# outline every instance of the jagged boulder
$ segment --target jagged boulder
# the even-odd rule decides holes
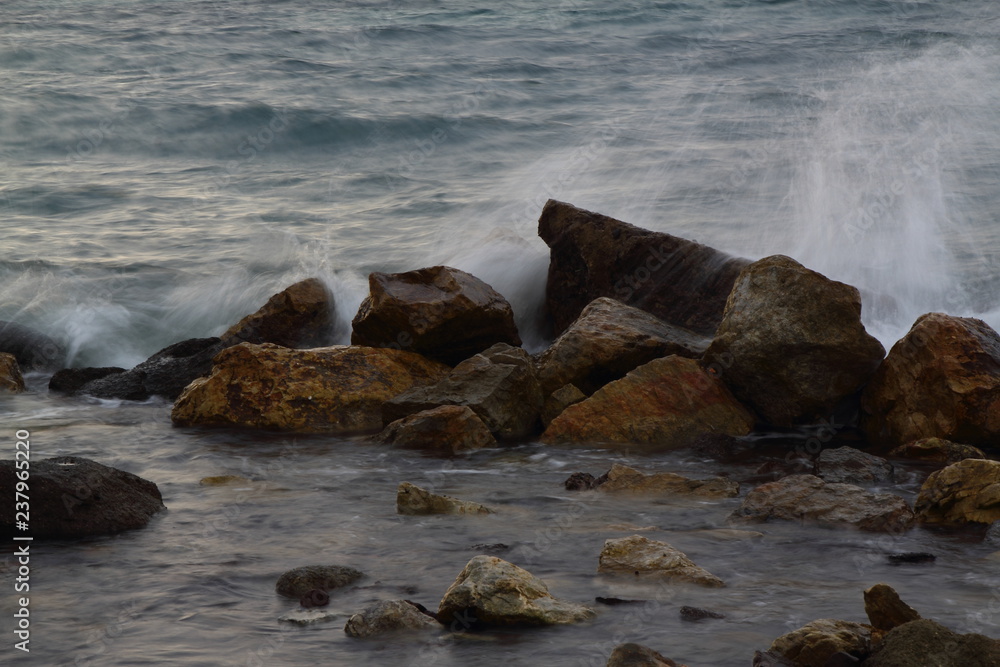
[[[1000,335],[985,323],[976,319],[932,313],[920,316],[907,334],[894,345],[863,393],[861,426],[870,442],[893,447],[923,438],[936,437],[977,446],[991,446],[1000,440]]]
[[[918,612],[901,600],[897,592],[891,587],[886,584],[877,584],[864,591],[865,610],[871,624],[874,628],[884,631],[888,631],[898,626],[921,618]]]
[[[272,297],[257,311],[245,317],[228,329],[220,338],[228,346],[245,342],[256,344],[271,343],[291,348],[305,348],[325,346],[331,343],[335,312],[333,299],[322,282],[315,277],[294,284]]]
[[[838,404],[862,389],[886,353],[880,342],[867,333],[861,321],[861,299],[857,288],[831,280],[788,257],[777,255],[759,260],[744,268],[735,283],[718,330],[704,357],[704,362],[718,368],[721,378],[737,397],[767,422],[780,426],[814,422],[829,415]]]
[[[468,406],[445,405],[416,413],[390,423],[382,432],[375,437],[376,442],[406,449],[418,449],[430,453],[447,456],[483,448],[497,446],[496,440],[481,419]]]
[[[654,541],[639,535],[633,535],[628,537],[606,540],[599,558],[598,572],[606,574],[620,574],[637,577],[649,577],[680,582],[692,583],[708,587],[725,587],[724,581],[696,564],[681,551],[664,542]]]
[[[356,346],[337,346],[304,350],[294,350],[271,344],[255,345],[244,343],[226,349],[217,356],[210,375],[192,382],[175,402],[171,416],[174,423],[180,426],[237,426],[308,433],[325,432],[356,432],[381,429],[383,404],[413,386],[435,382],[447,373],[448,367],[411,352]]]
[[[723,477],[700,480],[687,478],[674,473],[665,472],[645,474],[633,468],[615,463],[603,477],[604,481],[595,487],[603,491],[614,492],[627,492],[676,496],[689,496],[705,498],[717,498],[734,497],[739,494],[739,483]]]
[[[914,505],[918,518],[925,523],[961,524],[970,522],[989,524],[1000,519],[1000,461],[977,459],[965,459],[930,474],[924,482]]]
[[[362,303],[352,325],[353,329],[351,340],[353,344],[411,350],[452,366],[500,342],[520,347],[521,342],[513,317],[512,309],[506,299],[487,284],[468,273],[447,266],[436,266],[409,272],[392,274],[374,272],[369,277],[370,294]]]
[[[979,448],[934,437],[929,437],[916,440],[900,446],[889,452],[889,456],[905,459],[935,463],[950,464],[969,458],[978,459],[987,459],[986,454]]]
[[[847,621],[831,619],[820,619],[811,622],[800,628],[775,639],[769,651],[784,657],[799,667],[824,667],[835,654],[842,652],[862,660],[870,653],[873,627],[866,625]]]
[[[630,372],[623,378],[604,386],[589,398],[567,408],[549,424],[542,436],[543,441],[552,443],[567,442],[612,443],[649,450],[669,450],[686,446],[703,433],[723,433],[736,436],[746,435],[754,425],[754,418],[716,377],[706,371],[694,360],[672,356],[652,361]]]
[[[11,354],[0,352],[0,391],[8,393],[20,393],[24,392],[26,388],[22,374],[15,356]]]

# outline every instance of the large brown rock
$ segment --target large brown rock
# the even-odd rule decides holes
[[[914,508],[920,520],[927,523],[963,524],[971,522],[989,524],[1000,519],[1000,461],[977,459],[965,459],[930,474],[924,482],[915,503]]]
[[[898,626],[886,634],[880,643],[875,646],[871,656],[864,663],[865,667],[915,667],[924,665],[938,667],[994,667],[1000,664],[1000,641],[978,634],[959,634],[929,619],[920,619]]]
[[[883,631],[888,631],[898,626],[921,618],[918,612],[901,600],[897,592],[891,586],[879,583],[864,591],[865,610],[872,626]]]
[[[22,393],[26,389],[21,371],[16,358],[13,354],[0,352],[0,391],[8,393]]]
[[[437,266],[408,272],[392,274],[374,272],[369,277],[370,294],[362,303],[353,321],[352,344],[410,350],[453,365],[497,343],[519,346],[521,342],[509,303],[489,285],[468,273],[447,266]]]
[[[380,429],[382,425],[382,409],[385,402],[415,385],[430,383],[444,376],[449,368],[411,352],[355,346],[337,346],[304,350],[294,350],[271,344],[255,345],[244,343],[226,349],[217,355],[210,376],[193,381],[174,404],[171,418],[178,426],[237,426],[308,433],[323,432],[352,432]]]
[[[968,458],[981,459],[987,458],[984,452],[978,448],[973,446],[949,441],[941,438],[929,437],[913,441],[897,447],[889,452],[889,456],[932,463],[949,464],[958,462]]]
[[[735,436],[747,435],[754,425],[754,418],[716,377],[706,371],[694,360],[671,356],[650,362],[633,370],[624,377],[603,387],[587,399],[570,406],[552,421],[542,436],[543,441],[553,443],[566,442],[617,443],[642,449],[670,450],[686,446],[702,433],[719,432]]]
[[[553,343],[539,358],[539,376],[543,391],[546,396],[567,384],[572,384],[588,395],[611,381],[619,379],[635,368],[655,359],[675,354],[683,357],[696,358],[702,355],[710,342],[708,338],[667,323],[644,311],[602,296],[586,306],[578,318]]]
[[[747,266],[736,280],[718,330],[703,360],[719,369],[721,378],[739,399],[752,408],[769,423],[780,426],[814,422],[829,415],[838,403],[861,389],[875,371],[885,354],[882,344],[867,333],[861,321],[861,299],[857,288],[831,280],[785,256],[778,255],[762,259]]]
[[[231,327],[220,337],[227,346],[244,342],[256,344],[271,343],[291,348],[306,348],[322,346],[330,343],[334,319],[334,305],[332,297],[318,278],[311,278],[294,284],[272,297],[257,311],[245,317]]]
[[[704,498],[715,498],[734,497],[739,494],[739,483],[726,478],[718,477],[701,480],[687,478],[674,473],[665,472],[645,474],[633,468],[615,463],[603,477],[604,481],[595,487],[603,491],[682,496],[690,496]]]
[[[743,522],[763,522],[772,520],[809,521],[828,526],[854,526],[863,530],[898,533],[912,527],[915,516],[903,498],[887,493],[871,493],[857,486],[838,483],[827,483],[814,475],[792,475],[776,481],[760,485],[747,494],[742,504],[731,516],[731,520]]]
[[[482,420],[467,406],[445,405],[416,413],[393,422],[374,438],[376,442],[406,449],[418,449],[433,454],[447,456],[454,455],[467,451],[496,446],[497,442]]]
[[[769,651],[778,654],[789,660],[798,667],[824,667],[834,654],[842,652],[861,659],[867,656],[871,649],[872,627],[863,624],[833,619],[820,619],[811,622],[800,628],[775,639]]]
[[[925,437],[937,437],[977,446],[991,446],[1000,440],[1000,335],[985,323],[976,319],[931,313],[919,317],[907,334],[894,345],[863,393],[861,426],[870,442],[893,447]]]
[[[644,577],[696,584],[708,587],[725,587],[724,581],[696,564],[681,551],[666,543],[652,540],[639,535],[633,535],[628,537],[606,540],[599,557],[598,573],[607,574],[621,574],[636,577]]]
[[[667,234],[642,229],[607,216],[587,211],[563,202],[548,200],[539,219],[539,235],[550,248],[550,261],[546,291],[547,306],[557,335],[563,332],[580,314],[584,307],[599,297],[609,297],[651,313],[666,322],[710,337],[720,322],[726,299],[739,272],[748,262],[700,244]]]
[[[468,406],[497,438],[516,439],[537,433],[540,413],[543,405],[542,396],[533,359],[521,348],[499,343],[457,365],[448,375],[432,385],[418,386],[390,400],[385,406],[383,415],[386,422],[394,421],[415,413],[443,405]]]

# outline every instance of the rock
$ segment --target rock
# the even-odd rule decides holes
[[[931,437],[913,441],[900,446],[889,452],[889,456],[913,460],[947,464],[955,463],[968,458],[977,459],[986,459],[987,457],[983,451],[973,446],[952,442],[941,438]]]
[[[566,490],[576,491],[587,490],[593,490],[608,480],[606,474],[596,479],[591,473],[582,472],[578,472],[571,475],[564,483]]]
[[[874,649],[871,656],[864,662],[865,667],[913,667],[917,665],[932,665],[936,667],[993,667],[1000,664],[1000,641],[978,634],[959,634],[931,620],[923,619],[906,623],[891,630]]]
[[[1000,335],[978,319],[957,317],[931,312],[920,317],[906,335],[894,345],[863,393],[861,427],[871,443],[893,447],[926,437],[937,437],[976,446],[990,446],[1000,440]]]
[[[352,344],[411,350],[452,366],[500,342],[520,347],[521,342],[509,303],[486,283],[463,271],[444,266],[436,266],[404,273],[390,274],[376,272],[369,275],[370,294],[362,303],[353,321]]]
[[[415,413],[442,405],[463,405],[472,409],[495,436],[501,439],[517,439],[536,433],[542,401],[533,359],[522,349],[503,344],[497,344],[457,365],[447,376],[434,384],[417,386],[388,401],[383,412],[385,421],[393,421]]]
[[[440,455],[454,455],[467,451],[497,446],[497,442],[481,419],[468,406],[445,405],[422,411],[393,422],[374,438],[376,442],[406,449],[418,449]]]
[[[965,459],[930,474],[924,482],[915,502],[914,509],[919,519],[926,523],[961,524],[971,522],[989,524],[1000,519],[1000,461],[973,459]]]
[[[560,600],[551,596],[545,583],[525,570],[497,557],[479,555],[472,558],[446,592],[439,606],[437,617],[443,624],[459,625],[463,628],[487,626],[531,626],[575,623],[595,617],[595,611],[585,606]]]
[[[551,393],[544,401],[541,413],[541,419],[544,427],[548,427],[552,420],[554,419],[570,406],[585,400],[587,396],[574,385],[567,384]]]
[[[128,370],[120,367],[90,367],[86,368],[76,368],[62,369],[53,374],[48,386],[49,390],[61,393],[70,394],[78,393],[87,383],[113,375],[124,373]]]
[[[1000,521],[994,521],[988,529],[984,537],[984,541],[995,546],[1000,546]]]
[[[936,555],[925,552],[903,552],[887,554],[887,559],[891,565],[930,563],[936,561]]]
[[[606,481],[599,485],[600,490],[612,492],[632,492],[649,494],[683,495],[710,498],[736,497],[739,493],[739,484],[731,480],[721,477],[704,480],[691,479],[672,473],[656,473],[647,475],[633,468],[615,463],[606,475]]]
[[[893,480],[894,466],[883,458],[869,454],[848,446],[843,446],[835,449],[825,449],[819,454],[816,464],[816,475],[829,483],[843,483],[859,485],[869,485]]]
[[[19,368],[25,371],[41,370],[39,371],[56,370],[63,365],[65,358],[65,350],[49,336],[28,327],[10,321],[0,321],[0,353],[10,353],[16,358]]]
[[[613,650],[607,663],[607,667],[678,667],[676,662],[663,656],[657,652],[647,647],[634,643],[626,643],[618,646]]]
[[[901,600],[897,592],[891,587],[885,584],[877,584],[864,591],[865,610],[871,624],[874,628],[884,631],[888,631],[898,626],[921,618],[918,612]]]
[[[557,335],[562,333],[592,301],[600,297],[612,297],[621,302],[648,312],[666,322],[711,337],[719,324],[727,297],[738,274],[749,261],[735,258],[703,245],[663,233],[642,229],[621,221],[550,199],[544,207],[539,220],[539,235],[551,249],[546,291],[546,303]]]
[[[283,615],[277,619],[281,622],[287,622],[302,626],[307,626],[335,619],[337,617],[337,613],[328,610],[314,609],[297,609]]]
[[[708,619],[720,619],[725,618],[725,615],[717,612],[689,606],[682,606],[679,611],[681,619],[686,621],[693,622]]]
[[[0,392],[13,393],[23,393],[26,389],[23,378],[17,360],[13,354],[0,352]]]
[[[578,442],[619,443],[645,450],[668,450],[683,447],[704,432],[720,432],[735,436],[748,434],[755,423],[753,416],[733,398],[728,389],[693,360],[672,356],[650,362],[630,372],[623,378],[603,387],[586,400],[569,407],[553,420],[541,437],[547,443]]]
[[[755,651],[754,657],[752,663],[752,667],[797,667],[795,663],[771,651],[763,652],[759,651]]]
[[[684,554],[667,543],[650,540],[637,534],[628,537],[606,540],[599,558],[598,572],[608,574],[625,574],[640,577],[653,577],[675,581],[698,584],[709,587],[721,587],[726,586],[723,581],[703,568],[699,567]]]
[[[704,362],[717,368],[721,378],[739,399],[752,408],[766,421],[777,426],[811,423],[829,416],[837,404],[862,389],[886,353],[881,344],[866,332],[861,320],[861,299],[856,288],[829,279],[784,256],[776,255],[753,262],[741,272],[728,299],[721,324],[704,357]]]
[[[829,526],[851,525],[863,530],[899,533],[911,527],[914,521],[914,514],[903,498],[887,493],[871,493],[857,486],[846,484],[827,483],[812,475],[792,475],[776,481],[760,485],[747,494],[741,506],[730,517],[732,521],[761,522],[773,520],[810,521]]]
[[[333,299],[319,279],[311,278],[294,284],[272,297],[257,311],[247,316],[232,326],[220,337],[227,347],[244,342],[255,344],[270,343],[290,348],[309,348],[331,344],[335,315]]]
[[[298,600],[315,590],[325,592],[346,586],[362,578],[365,574],[353,568],[337,565],[310,565],[296,568],[286,572],[280,576],[275,586],[275,590],[279,595]]]
[[[300,605],[304,608],[312,608],[326,606],[330,603],[330,597],[326,591],[319,589],[312,589],[304,594],[300,599]]]
[[[443,626],[429,613],[408,600],[391,600],[380,602],[350,617],[344,629],[348,636],[356,638],[369,638],[402,631],[441,631]]]
[[[21,480],[14,460],[0,461],[0,487],[10,492],[11,502],[0,503],[0,536],[28,535],[35,539],[69,539],[112,534],[145,526],[156,513],[165,509],[160,492],[154,483],[127,472],[106,466],[85,458],[67,456],[31,461],[28,495],[30,499],[30,531],[16,530],[15,504],[13,498],[16,482]]]
[[[461,500],[447,496],[433,494],[421,488],[407,482],[402,482],[399,486],[397,492],[397,514],[408,515],[452,514],[464,515],[468,514],[477,515],[490,514],[494,511],[478,503]]]
[[[548,395],[567,384],[573,384],[588,396],[609,382],[622,378],[631,370],[652,360],[675,354],[683,357],[698,358],[705,352],[710,340],[692,332],[669,324],[642,310],[621,303],[610,298],[601,297],[586,306],[580,315],[552,344],[539,358],[539,376],[544,395]]]
[[[226,349],[217,356],[210,375],[192,382],[174,404],[171,419],[178,426],[235,426],[301,432],[355,432],[382,428],[382,410],[385,402],[413,386],[433,382],[444,376],[448,367],[410,352],[351,346],[336,346],[306,350],[294,350],[271,344],[253,345],[244,343]]]
[[[811,622],[800,628],[775,639],[770,648],[771,652],[779,654],[799,667],[824,667],[837,652],[844,652],[856,657],[862,658],[870,652],[873,627],[862,624],[841,620],[827,619],[819,619]]]

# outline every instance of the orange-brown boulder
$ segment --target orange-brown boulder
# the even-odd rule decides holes
[[[320,279],[312,278],[294,284],[272,297],[257,311],[245,317],[231,327],[220,337],[226,346],[246,342],[257,344],[272,343],[291,348],[305,348],[321,346],[330,342],[334,318],[334,307],[333,300]]]

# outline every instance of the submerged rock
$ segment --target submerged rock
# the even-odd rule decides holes
[[[13,498],[16,482],[20,480],[15,460],[0,461],[0,488],[10,491],[10,502],[0,503],[0,536],[30,535],[34,539],[69,539],[112,534],[145,526],[155,514],[165,509],[159,489],[154,483],[130,473],[106,466],[86,458],[62,456],[31,462],[28,494],[30,498],[30,532],[16,530],[15,504]]]
[[[546,290],[546,303],[557,335],[567,329],[589,303],[600,297],[610,297],[650,313],[670,324],[688,329],[699,334],[712,336],[720,321],[727,297],[740,270],[748,263],[706,246],[667,234],[639,228],[624,222],[550,199],[544,207],[539,220],[538,234],[551,250]]]
[[[829,526],[854,526],[862,530],[898,533],[910,528],[914,521],[914,514],[903,498],[887,493],[871,493],[857,486],[847,484],[827,483],[814,475],[792,475],[757,487],[748,494],[741,505],[730,517],[732,521],[761,522],[773,520],[810,521]]]
[[[824,667],[835,654],[842,652],[861,659],[868,655],[871,649],[872,627],[864,624],[832,619],[820,619],[811,622],[800,628],[775,639],[770,648],[770,652],[776,653],[789,660],[798,667]]]
[[[334,301],[320,279],[311,278],[299,282],[274,295],[257,311],[245,317],[231,327],[220,337],[227,347],[244,342],[255,344],[271,343],[291,348],[307,348],[324,346],[332,343],[332,331],[334,323]]]
[[[981,320],[931,313],[920,317],[906,335],[895,344],[863,393],[861,426],[870,442],[895,447],[921,438],[936,437],[977,446],[990,446],[1000,440],[1000,335]]]
[[[978,634],[959,634],[931,620],[921,619],[905,623],[892,629],[873,650],[871,655],[864,663],[865,667],[913,667],[919,665],[933,665],[937,667],[994,667],[1000,664],[1000,641]]]
[[[29,327],[8,321],[0,321],[0,353],[12,354],[16,358],[19,368],[24,371],[42,370],[42,371],[59,369],[63,364],[65,359],[65,350],[50,337]]]
[[[497,446],[496,440],[481,419],[467,406],[445,405],[416,413],[390,423],[382,432],[375,437],[376,442],[406,449],[417,449],[440,455],[454,455],[468,451]]]
[[[406,351],[349,346],[294,350],[272,344],[254,345],[244,343],[226,349],[217,356],[210,375],[191,383],[175,403],[171,416],[174,423],[180,426],[238,426],[309,433],[322,432],[352,432],[380,429],[382,425],[382,408],[387,401],[415,385],[426,384],[441,378],[448,370],[446,366]]]
[[[919,520],[928,523],[961,524],[971,522],[989,524],[1000,519],[1000,461],[976,459],[965,459],[930,474],[923,484],[914,506]]]
[[[844,446],[833,449],[826,449],[819,453],[816,464],[816,475],[829,483],[843,483],[859,485],[869,485],[893,480],[894,466],[883,458],[869,454],[848,446]]]
[[[89,367],[85,368],[76,368],[62,369],[53,374],[48,386],[49,390],[66,394],[74,394],[80,392],[87,383],[110,376],[125,373],[127,369],[119,367]]]
[[[985,453],[977,447],[953,442],[940,438],[930,437],[916,440],[900,446],[889,452],[889,456],[906,459],[929,462],[947,464],[955,463],[968,458],[975,459],[987,459]]]
[[[901,600],[897,592],[891,587],[885,584],[877,584],[864,591],[865,610],[871,624],[874,628],[884,631],[888,631],[898,626],[921,618],[919,613]]]
[[[7,353],[0,353],[0,392],[13,393],[22,393],[26,389],[21,371],[14,355]]]
[[[398,486],[396,504],[398,513],[404,515],[456,514],[463,515],[481,515],[490,514],[494,511],[478,503],[461,500],[447,496],[433,494],[408,482],[403,482]]]
[[[596,612],[585,606],[560,600],[551,596],[545,583],[525,570],[499,558],[480,555],[471,559],[446,592],[440,604],[437,616],[441,622],[455,629],[486,626],[531,626],[576,623],[593,617]]]
[[[646,450],[669,450],[686,446],[701,434],[708,432],[720,432],[736,436],[749,434],[755,419],[731,394],[721,382],[691,359],[671,356],[650,362],[632,371],[623,378],[604,386],[589,398],[568,408],[553,420],[542,436],[543,441],[551,443],[576,442],[617,443]]]
[[[721,619],[726,618],[724,614],[708,610],[684,605],[680,608],[679,613],[682,620],[693,622],[708,619]]]
[[[615,463],[610,470],[604,475],[605,481],[596,487],[603,491],[616,492],[632,492],[648,494],[680,495],[713,498],[736,497],[739,493],[739,484],[726,478],[720,477],[704,480],[689,479],[677,474],[662,472],[647,475],[633,468]]]
[[[867,333],[861,321],[861,298],[856,288],[830,279],[801,265],[788,257],[778,255],[759,260],[744,268],[736,280],[718,330],[704,357],[704,362],[718,368],[720,377],[738,398],[769,423],[780,426],[814,422],[830,415],[836,405],[862,388],[875,371],[886,352],[879,341]]]
[[[618,646],[613,650],[605,667],[678,667],[678,663],[661,655],[657,652],[647,647],[634,643],[626,643]]]
[[[390,274],[376,272],[369,275],[370,294],[362,303],[353,323],[352,344],[411,350],[437,360],[453,365],[498,343],[520,346],[521,342],[509,303],[491,287],[471,274],[447,266],[437,266],[404,273]]]
[[[598,572],[606,574],[621,574],[639,577],[653,577],[696,584],[709,587],[721,587],[726,586],[723,581],[703,568],[698,566],[682,552],[663,542],[654,541],[638,535],[628,537],[606,540],[599,558]]]
[[[358,580],[364,576],[362,572],[353,568],[339,565],[311,565],[295,568],[286,572],[280,576],[275,585],[276,592],[280,595],[298,600],[315,590],[325,592],[346,586]]]
[[[411,631],[440,631],[444,627],[429,612],[407,600],[391,600],[380,602],[350,617],[345,626],[344,630],[347,635],[356,638],[369,638],[392,633]]]
[[[307,626],[336,619],[337,613],[328,610],[318,609],[297,609],[284,614],[277,619],[282,622],[292,623],[296,625]]]

